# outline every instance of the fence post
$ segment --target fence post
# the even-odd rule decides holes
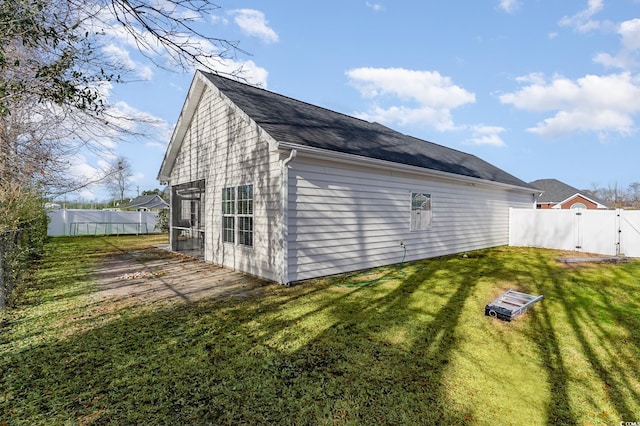
[[[615,248],[616,256],[619,256],[621,253],[621,232],[622,234],[621,225],[621,219],[622,209],[616,209],[616,215],[615,230],[616,234],[615,239],[615,243],[616,247]]]

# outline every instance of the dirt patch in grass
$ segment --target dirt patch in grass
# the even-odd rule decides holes
[[[132,251],[124,251],[106,259],[93,273],[97,290],[95,296],[98,300],[113,299],[126,304],[135,304],[159,301],[176,302],[189,302],[205,299],[230,297],[243,298],[260,293],[270,282],[185,256],[173,253],[157,248],[146,248]]]
[[[604,255],[585,252],[571,251],[562,251],[559,256],[554,259],[564,267],[573,268],[584,266],[588,266],[596,264],[611,263],[609,264],[627,263],[631,261],[631,259],[624,256]]]

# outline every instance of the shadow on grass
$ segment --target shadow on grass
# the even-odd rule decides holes
[[[545,298],[534,307],[528,314],[531,319],[532,326],[529,334],[539,353],[542,365],[546,372],[549,392],[546,423],[550,425],[574,425],[579,424],[572,409],[568,389],[569,375],[562,349],[562,343],[555,329],[554,312],[549,306],[549,299],[553,300],[556,296],[550,293],[550,288],[545,284],[554,274],[554,268],[549,265],[550,258],[531,252],[520,261],[520,274],[523,285],[523,291],[533,294],[542,294]]]
[[[540,353],[541,359],[547,374],[547,379],[550,389],[550,394],[547,415],[547,424],[552,425],[562,424],[563,425],[573,425],[578,424],[571,407],[568,391],[568,373],[562,353],[560,343],[553,325],[552,315],[545,304],[541,304],[538,310],[532,313],[532,321],[536,330],[534,341],[536,342]]]
[[[637,280],[630,271],[634,266],[624,268],[608,265],[587,265],[576,267],[566,267],[554,262],[546,252],[538,252],[535,256],[538,267],[530,270],[530,281],[535,290],[545,295],[545,302],[531,314],[533,326],[531,334],[539,349],[542,361],[546,369],[551,392],[547,420],[547,424],[578,424],[572,409],[568,386],[570,381],[566,357],[574,352],[573,361],[585,361],[589,367],[589,374],[597,375],[602,392],[615,411],[616,423],[634,418],[637,414],[627,401],[640,401],[640,395],[630,380],[629,371],[638,372],[640,319],[631,313],[637,305],[637,286],[626,290],[636,289],[631,293],[626,293],[625,284]],[[600,410],[597,414],[601,421],[611,421],[611,413],[606,412],[601,401],[585,396],[594,408]],[[568,326],[570,332],[559,337],[558,328]],[[621,328],[630,339],[621,339],[620,332]],[[590,389],[584,388],[576,391],[589,395]],[[603,276],[612,275],[618,279],[603,280]],[[616,324],[614,334],[606,324]],[[578,382],[574,379],[574,393]]]
[[[284,289],[271,298],[246,301],[203,302],[141,312],[131,309],[122,311],[110,322],[58,341],[47,342],[7,354],[2,367],[13,373],[0,379],[0,407],[6,418],[33,423],[163,423],[236,424],[244,421],[255,424],[428,423],[453,423],[471,419],[471,414],[458,412],[448,404],[442,378],[448,366],[450,352],[456,345],[455,331],[462,305],[474,289],[460,278],[450,277],[450,288],[439,288],[441,304],[428,313],[412,308],[409,301],[414,293],[423,290],[436,271],[423,271],[407,277],[403,285],[382,291],[374,288],[345,292],[326,287]],[[385,332],[416,321],[415,315],[424,317],[411,335],[381,337]],[[320,316],[328,325],[308,330]],[[314,299],[311,309],[304,309],[306,299]],[[300,313],[288,311],[303,306]]]
[[[333,420],[354,421],[359,424],[405,424],[409,423],[442,424],[460,423],[471,420],[473,414],[459,412],[449,404],[443,377],[448,368],[450,353],[456,346],[455,332],[465,301],[474,290],[474,285],[462,282],[461,277],[450,276],[448,288],[440,306],[424,312],[420,307],[411,307],[416,293],[425,289],[436,271],[424,270],[407,276],[400,285],[387,292],[379,292],[366,288],[355,290],[339,303],[330,305],[327,313],[335,325],[318,335],[294,356],[304,358],[309,347],[331,348],[335,358],[326,366],[343,386],[339,399],[332,403]],[[405,327],[412,323],[411,333],[406,333]],[[336,347],[335,342],[344,342]]]
[[[578,416],[571,404],[569,366],[566,356],[567,339],[561,328],[572,329],[582,354],[598,374],[598,382],[610,388],[612,404],[621,417],[634,413],[628,398],[638,395],[624,377],[631,367],[605,361],[584,327],[596,327],[597,321],[587,315],[588,306],[577,303],[569,291],[562,271],[548,264],[549,258],[522,252],[516,260],[505,264],[490,256],[468,259],[453,257],[407,265],[401,282],[392,282],[356,289],[342,289],[320,282],[289,288],[276,288],[266,297],[132,308],[118,310],[109,321],[93,326],[84,324],[79,331],[60,339],[43,341],[15,351],[7,350],[0,360],[0,368],[11,373],[0,376],[0,422],[107,424],[111,423],[188,424],[454,424],[480,422],[472,408],[452,402],[449,376],[452,360],[469,331],[461,331],[466,305],[478,306],[472,298],[490,287],[483,283],[509,281],[532,286],[521,290],[544,293],[545,299],[524,318],[532,324],[515,324],[531,336],[550,385],[546,421],[550,424],[577,424]],[[620,322],[631,336],[621,359],[637,362],[637,319],[611,299],[616,295],[599,287],[594,290],[615,321]],[[618,337],[599,331],[606,347]],[[567,317],[566,325],[554,310],[560,308]],[[506,341],[496,343],[501,348],[508,345]]]
[[[637,414],[626,401],[640,401],[640,396],[629,381],[627,368],[634,368],[640,358],[637,345],[633,354],[626,356],[625,349],[615,343],[623,336],[611,334],[603,325],[611,321],[626,330],[629,336],[635,336],[638,342],[638,328],[640,324],[636,315],[632,315],[627,305],[634,295],[626,295],[617,288],[615,279],[602,282],[601,275],[589,274],[595,270],[588,267],[576,272],[573,284],[586,285],[600,297],[592,299],[580,300],[580,296],[572,293],[572,286],[568,285],[567,280],[561,280],[553,270],[549,271],[551,291],[555,294],[560,303],[583,355],[591,366],[591,370],[597,375],[603,385],[620,421],[634,419]],[[616,293],[617,303],[613,304],[609,299]],[[613,272],[620,272],[610,267],[603,267]],[[598,302],[602,303],[604,308],[595,306]],[[623,369],[622,361],[625,365]]]

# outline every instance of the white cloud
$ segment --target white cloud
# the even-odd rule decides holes
[[[578,12],[572,16],[565,16],[559,21],[559,25],[562,26],[570,27],[579,32],[583,33],[600,28],[601,22],[591,19],[592,17],[603,9],[603,0],[588,0],[587,8]]]
[[[153,138],[146,141],[145,146],[152,148],[157,149],[164,153],[171,138],[173,131],[173,126],[171,126],[165,121],[163,121],[156,126],[157,133],[156,134],[157,136]]]
[[[151,74],[151,69],[143,64],[150,61],[168,68],[182,67],[187,71],[195,72],[196,65],[187,63],[184,58],[166,49],[152,36],[147,32],[142,32],[139,27],[130,27],[125,31],[110,9],[95,5],[86,7],[87,18],[82,22],[89,33],[103,33],[111,42],[112,46],[107,47],[107,53],[121,61],[143,78]],[[212,69],[225,73],[230,73],[242,68],[256,71],[256,74],[264,74],[250,61],[244,61],[231,58],[233,52],[225,52],[226,47],[217,45],[203,37],[199,37],[189,34],[176,31],[167,36],[170,40],[183,49],[187,54],[200,59],[203,63],[207,63]],[[220,22],[227,24],[226,18],[219,18],[211,17],[211,22],[215,23]],[[190,20],[201,20],[187,11],[183,11]],[[236,18],[236,23],[239,18],[242,24],[248,22],[240,14]],[[142,58],[142,62],[137,62],[130,56]],[[266,27],[267,38],[270,29]]]
[[[499,7],[501,9],[506,12],[510,14],[515,12],[516,9],[520,6],[520,2],[517,0],[500,0]]]
[[[102,33],[114,43],[121,47],[126,46],[141,51],[147,55],[152,55],[156,53],[152,47],[159,48],[158,43],[151,37],[140,32],[138,28],[130,27],[125,30],[111,9],[95,4],[86,6],[86,18],[82,20],[84,28],[90,33]],[[141,44],[138,40],[144,41]]]
[[[264,88],[267,87],[268,70],[257,65],[252,60],[244,61],[236,61],[229,59],[224,59],[216,58],[204,63],[229,78],[236,77],[244,82]]]
[[[522,76],[516,77],[516,81],[520,83],[527,84],[531,83],[532,84],[536,84],[540,85],[544,84],[546,80],[544,74],[542,73],[532,73]]]
[[[637,53],[640,49],[640,19],[636,18],[621,23],[617,28],[617,32],[621,37],[621,49],[617,54],[613,55],[601,52],[594,56],[593,61],[601,64],[607,68],[618,68],[624,70],[629,70],[635,68],[638,64],[636,59]]]
[[[134,133],[140,133],[150,138],[154,138],[156,132],[169,126],[165,121],[146,112],[137,109],[122,101],[118,101],[109,108],[106,112],[106,117],[110,124],[118,128]]]
[[[498,147],[502,147],[506,146],[506,144],[500,135],[505,129],[498,126],[493,126],[477,125],[471,127],[472,133],[472,137],[466,140],[466,142],[476,145],[488,145]]]
[[[153,76],[153,72],[150,67],[134,61],[131,59],[129,51],[112,43],[103,47],[102,50],[111,60],[117,66],[133,72],[142,80],[150,80]]]
[[[622,51],[615,55],[615,56],[608,53],[598,53],[593,57],[593,61],[602,65],[606,68],[629,69],[633,68],[635,62],[628,52]]]
[[[383,10],[383,6],[381,3],[375,2],[366,1],[366,6],[370,8],[375,12],[379,12]]]
[[[267,43],[272,43],[277,42],[279,38],[277,33],[271,28],[270,28],[263,12],[252,9],[237,9],[229,12],[230,14],[235,16],[234,21],[241,29],[246,34],[250,36],[255,36]]]
[[[99,189],[99,184],[90,182],[98,182],[100,178],[101,174],[100,166],[94,166],[90,165],[86,157],[80,154],[66,157],[65,160],[68,163],[67,176],[70,181],[77,181],[86,185],[69,194],[64,195],[70,199],[77,197],[89,200],[97,200]]]
[[[367,112],[357,114],[364,119],[386,123],[399,123],[403,125],[425,125],[432,126],[441,131],[451,130],[455,128],[451,114],[452,109],[466,104],[475,102],[475,95],[454,84],[450,78],[442,75],[436,71],[418,71],[399,68],[358,68],[346,71],[351,84],[366,98],[370,98],[383,103],[389,98],[394,102],[400,101],[404,104],[400,106],[394,105],[383,107],[376,105]]]
[[[202,14],[197,12],[197,11],[189,9],[184,9],[178,14],[177,15],[181,20],[186,21],[201,21],[204,19],[203,18]]]
[[[529,82],[529,85],[515,92],[500,96],[500,101],[504,104],[510,104],[521,110],[543,112],[555,112],[554,116],[546,118],[527,131],[549,138],[560,137],[576,131],[599,133],[597,134],[613,133],[621,135],[630,135],[634,130],[634,116],[640,112],[640,78],[629,73],[603,75],[588,75],[574,81],[561,76],[555,76],[550,80],[542,81],[539,74],[521,78],[521,82]]]
[[[636,50],[640,49],[640,19],[634,17],[634,19],[622,22],[619,27],[618,32],[622,37],[622,44],[625,49],[632,50]]]
[[[210,18],[211,23],[216,24],[228,25],[228,19],[215,15],[211,15]]]
[[[134,183],[138,182],[143,181],[145,177],[144,173],[140,172],[136,172],[127,178],[127,181],[130,183]]]

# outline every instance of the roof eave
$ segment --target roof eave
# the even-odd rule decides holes
[[[506,189],[515,190],[532,194],[537,194],[541,192],[534,188],[515,185],[473,177],[467,176],[410,165],[346,153],[287,142],[278,142],[274,149],[281,150],[288,150],[295,149],[299,153],[303,153],[310,157],[321,159],[329,159],[347,164],[358,165],[368,165],[381,168],[398,170],[413,173],[423,174],[462,182],[466,184],[476,185],[477,184],[489,185],[502,187]]]
[[[206,78],[203,77],[200,71],[196,71],[183,106],[179,117],[177,121],[159,171],[157,177],[160,182],[169,182],[171,171],[180,148],[182,141],[199,103],[200,98],[206,86]]]

